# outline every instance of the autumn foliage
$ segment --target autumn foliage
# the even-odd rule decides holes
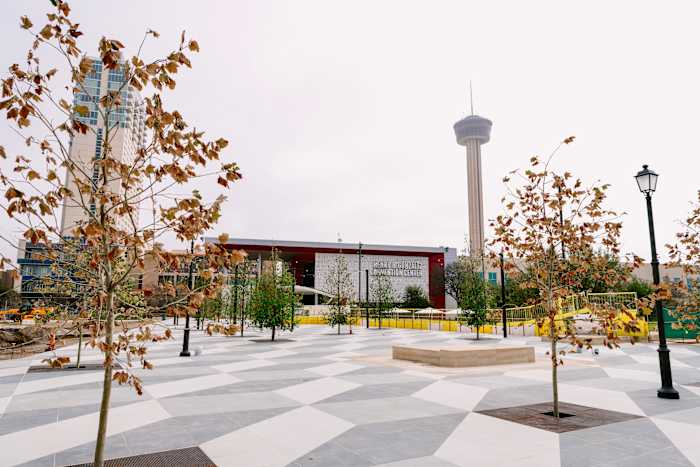
[[[160,35],[148,29],[134,56],[125,56],[125,45],[115,38],[101,37],[96,48],[85,51],[79,43],[82,33],[79,24],[71,19],[71,10],[65,1],[55,0],[54,7],[38,25],[35,18],[21,17],[19,26],[30,35],[32,43],[23,62],[11,65],[2,85],[0,108],[27,148],[13,157],[0,145],[0,157],[15,159],[11,172],[0,174],[5,200],[2,205],[10,219],[22,229],[22,237],[32,243],[45,245],[48,258],[59,261],[67,241],[77,244],[84,259],[78,276],[97,329],[88,343],[104,352],[105,371],[95,465],[102,465],[112,381],[131,385],[141,394],[141,381],[129,370],[135,362],[145,369],[153,366],[146,358],[147,344],[171,337],[169,329],[157,334],[152,326],[143,326],[134,331],[115,329],[115,315],[128,318],[136,307],[120,295],[120,291],[144,264],[145,255],[153,255],[162,269],[188,264],[192,256],[174,255],[164,250],[157,241],[167,233],[187,243],[213,227],[221,216],[224,195],[207,202],[199,191],[192,189],[191,182],[204,178],[216,180],[222,190],[241,178],[237,164],[225,159],[226,138],[207,138],[204,131],[190,124],[183,112],[167,107],[168,96],[176,87],[177,74],[193,66],[188,55],[199,51],[199,43],[183,34],[171,52],[161,57],[143,57],[143,43]],[[242,253],[207,243],[199,253],[207,258],[198,271],[200,285],[185,295],[171,294],[170,311],[182,314],[195,312],[205,299],[217,296],[226,272],[243,259]],[[114,147],[123,128],[117,123],[128,108],[128,98],[134,93],[144,93],[145,139],[137,142],[134,158],[126,161]],[[99,157],[86,161],[71,150],[71,141],[82,135],[97,134],[99,129],[102,140]],[[104,71],[121,75],[121,86],[96,93],[86,88],[86,81],[93,73],[98,62]],[[60,231],[60,209],[66,204],[78,208],[81,215],[68,231]],[[62,63],[61,70],[42,67],[43,54],[53,54]],[[140,222],[138,212],[147,206],[151,208],[151,218]],[[96,123],[87,124],[84,117],[95,111]],[[87,104],[73,97],[79,94],[91,97]],[[56,82],[58,76],[64,76],[69,82]],[[9,264],[8,258],[0,258],[0,265]],[[138,318],[149,312],[140,307]],[[55,360],[51,365],[66,363],[62,360]],[[64,172],[72,182],[64,182]],[[78,274],[66,275],[72,281]],[[4,239],[14,244],[16,239]]]
[[[489,245],[493,252],[503,252],[508,261],[505,267],[511,271],[518,271],[528,278],[521,286],[539,290],[539,300],[545,308],[547,317],[537,324],[548,332],[551,343],[550,355],[552,367],[554,414],[558,417],[557,367],[562,364],[564,352],[556,346],[559,340],[566,339],[575,347],[591,346],[589,342],[576,338],[575,319],[581,319],[595,323],[598,329],[606,335],[608,346],[617,346],[617,336],[613,328],[620,313],[629,315],[623,326],[633,329],[637,319],[625,308],[592,307],[586,316],[574,316],[567,320],[561,315],[559,304],[562,299],[580,292],[591,279],[611,286],[620,282],[627,272],[609,260],[620,256],[621,215],[605,207],[609,184],[586,184],[569,172],[557,173],[552,167],[552,158],[562,147],[575,141],[573,136],[564,140],[546,160],[531,157],[529,168],[521,172],[515,171],[505,178],[507,193],[502,202],[506,211],[490,222],[495,234]],[[634,259],[627,267],[633,267]]]

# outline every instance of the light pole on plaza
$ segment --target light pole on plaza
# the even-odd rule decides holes
[[[667,346],[662,303],[658,298],[655,302],[655,310],[658,328],[659,344],[657,351],[658,352],[662,385],[657,392],[658,398],[671,399],[679,399],[679,392],[673,388],[671,367],[670,360],[670,352]],[[658,179],[658,174],[649,169],[647,165],[643,165],[643,169],[636,174],[635,178],[640,190],[645,195],[648,220],[651,248],[651,262],[653,278],[653,284],[658,287],[660,282],[659,265],[657,254],[651,198],[651,194],[655,192]]]
[[[358,306],[359,306],[362,300],[361,286],[362,282],[362,242],[359,242],[358,247]]]
[[[507,321],[506,298],[505,278],[504,265],[504,256],[503,252],[499,252],[500,268],[501,294],[502,325],[503,327],[503,337],[506,338],[508,337],[507,332]]]
[[[189,347],[190,329],[190,321],[189,310],[186,315],[185,326],[183,337],[183,347],[180,353],[181,357],[190,357]],[[193,270],[194,268],[194,238],[191,241],[191,247],[190,249],[192,256],[189,266],[188,281],[189,292],[191,293],[194,288],[193,280],[194,278]]]

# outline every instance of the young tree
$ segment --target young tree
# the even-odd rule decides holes
[[[275,340],[277,330],[293,330],[295,309],[298,304],[298,299],[293,290],[294,278],[287,268],[286,264],[280,261],[275,250],[273,250],[270,268],[264,268],[252,293],[247,313],[254,325],[258,327],[271,329],[271,341]]]
[[[538,290],[532,286],[532,281],[529,280],[529,271],[522,272],[512,269],[506,278],[506,302],[509,306],[520,307],[534,304],[539,301],[540,294]],[[500,295],[500,289],[494,293]]]
[[[682,224],[682,230],[676,234],[677,240],[675,244],[668,246],[671,266],[677,266],[682,267],[686,276],[686,280],[673,285],[673,290],[665,291],[666,297],[659,296],[664,294],[664,289],[657,292],[652,299],[674,297],[672,301],[673,307],[672,314],[676,320],[674,326],[696,334],[700,326],[700,191],[699,189],[696,202],[692,206],[691,211]],[[700,339],[700,334],[697,335],[696,339]]]
[[[337,326],[337,332],[340,336],[341,329],[341,325],[348,325],[352,324],[352,319],[350,305],[352,303],[354,292],[352,281],[345,257],[339,254],[335,258],[331,265],[326,277],[325,292],[331,295],[328,303],[330,306],[330,312],[328,316],[328,324],[332,327]]]
[[[403,307],[408,308],[425,308],[430,306],[430,303],[424,291],[421,287],[415,286],[407,286],[404,292],[403,303]]]
[[[530,168],[521,173],[514,172],[521,182],[516,186],[508,186],[508,193],[503,200],[505,211],[490,223],[496,234],[490,243],[496,251],[503,250],[507,257],[513,259],[507,263],[508,269],[528,270],[530,285],[539,291],[541,300],[546,310],[546,317],[543,323],[549,329],[552,381],[553,415],[559,417],[559,406],[557,370],[563,361],[557,342],[568,335],[574,345],[584,345],[575,339],[573,327],[564,326],[558,314],[557,300],[582,288],[582,283],[592,279],[610,284],[618,283],[620,270],[616,267],[608,268],[610,256],[619,256],[620,215],[604,207],[608,185],[584,186],[581,180],[574,180],[569,171],[559,175],[550,168],[551,159],[561,146],[573,142],[572,136],[563,141],[543,164],[536,156],[530,159]],[[593,318],[608,330],[617,312],[627,312],[623,310],[596,310]],[[615,334],[607,332],[608,345],[616,345]],[[630,318],[629,327],[637,323]],[[506,177],[503,182],[509,183],[510,179]],[[566,257],[562,259],[562,249]]]
[[[145,368],[153,367],[146,359],[146,344],[171,335],[167,328],[162,336],[155,335],[149,325],[133,331],[115,329],[115,318],[122,313],[129,314],[134,307],[122,305],[119,291],[137,268],[143,268],[145,256],[150,250],[162,268],[176,267],[182,259],[161,249],[154,241],[165,234],[173,234],[178,240],[190,242],[211,228],[220,217],[224,196],[209,202],[190,184],[200,178],[214,176],[223,188],[241,177],[234,162],[218,162],[228,142],[224,139],[207,140],[202,129],[191,127],[181,112],[168,108],[169,93],[176,88],[176,73],[192,66],[187,54],[200,50],[197,42],[182,35],[177,46],[168,55],[148,59],[142,55],[143,43],[159,34],[149,29],[133,57],[123,56],[124,45],[118,40],[102,37],[97,45],[97,58],[88,57],[77,44],[82,33],[70,17],[70,9],[66,1],[52,0],[55,9],[47,14],[48,22],[36,27],[26,15],[20,19],[21,28],[30,33],[33,41],[23,64],[11,64],[8,76],[2,80],[0,107],[26,146],[22,154],[15,157],[12,172],[1,174],[0,182],[4,188],[6,214],[22,229],[22,237],[34,244],[43,244],[51,260],[58,260],[69,237],[87,256],[87,267],[80,271],[92,314],[96,319],[94,336],[90,343],[104,353],[104,373],[94,463],[98,467],[104,464],[104,448],[113,381],[131,385],[141,394],[141,382],[129,369],[135,361]],[[230,270],[244,255],[219,246],[206,244],[207,267],[199,272],[205,283],[167,305],[172,311],[193,314],[206,298],[215,297],[223,281],[222,271]],[[94,136],[94,158],[71,148],[73,140],[89,141],[88,135]],[[40,59],[44,52],[55,54],[63,71],[44,68]],[[150,203],[152,218],[143,226],[138,217],[142,204]],[[111,84],[106,89],[88,85],[101,79],[102,73],[109,73]],[[128,142],[134,148],[125,159],[117,148]],[[63,206],[73,214],[60,223],[58,217]],[[51,86],[59,76],[71,80],[67,85]],[[141,102],[136,96],[146,91],[153,92]],[[66,184],[58,178],[64,169],[67,173]],[[0,157],[6,158],[6,150],[0,145]],[[10,263],[8,258],[0,258],[0,264]],[[3,239],[17,247],[13,239]]]
[[[458,303],[461,310],[461,314],[460,319],[469,326],[476,326],[477,341],[480,337],[480,327],[487,323],[487,310],[493,303],[493,298],[488,283],[484,279],[482,275],[482,270],[481,261],[475,258],[467,257],[460,257],[459,262],[463,263],[461,267],[464,272],[462,285],[459,293],[460,299]]]
[[[651,284],[643,280],[639,279],[635,277],[631,277],[629,280],[619,285],[618,290],[624,292],[631,292],[635,293],[638,299],[642,299],[649,296],[653,293],[653,288]]]
[[[394,307],[396,300],[395,293],[390,279],[387,275],[379,273],[373,276],[370,286],[370,295],[375,307],[378,317],[380,330],[382,325],[382,317],[385,312],[392,309]]]
[[[459,261],[452,262],[445,267],[445,292],[453,298],[459,304],[461,297],[461,292],[467,273],[464,261],[458,260]]]

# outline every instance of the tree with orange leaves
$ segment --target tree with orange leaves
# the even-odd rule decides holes
[[[561,147],[572,143],[575,137],[569,137],[562,142],[543,163],[537,156],[530,159],[530,167],[523,172],[515,171],[503,179],[507,186],[507,194],[502,201],[506,210],[491,222],[495,237],[488,244],[495,251],[502,251],[509,260],[505,267],[527,275],[528,280],[521,286],[538,290],[547,315],[537,324],[543,329],[547,329],[551,345],[549,355],[551,360],[552,380],[553,415],[559,418],[559,402],[557,369],[562,364],[564,352],[558,348],[557,342],[567,337],[573,346],[591,345],[576,338],[576,328],[563,321],[560,313],[559,300],[581,290],[584,284],[592,280],[613,285],[618,283],[626,272],[609,259],[620,255],[619,241],[622,224],[620,214],[604,207],[609,184],[595,184],[586,186],[569,172],[557,173],[551,167],[551,160]],[[615,329],[618,313],[630,313],[623,309],[614,310],[596,307],[587,319],[596,322],[606,333],[609,346],[617,345]],[[636,325],[632,315],[625,323],[630,329]],[[514,175],[518,184],[510,180]]]
[[[213,227],[220,217],[224,196],[208,201],[188,184],[204,177],[215,177],[222,190],[241,178],[237,164],[225,160],[226,138],[206,139],[203,130],[193,128],[181,112],[165,105],[176,84],[176,74],[192,66],[188,54],[200,51],[198,43],[182,34],[176,47],[164,57],[146,58],[142,55],[143,43],[160,35],[148,29],[135,55],[126,58],[121,41],[104,37],[97,44],[98,57],[90,58],[79,46],[81,31],[65,1],[56,0],[43,25],[35,25],[26,15],[20,19],[20,27],[31,35],[33,41],[23,64],[13,64],[3,81],[0,108],[26,145],[24,153],[15,157],[12,172],[0,174],[5,197],[3,207],[11,220],[21,226],[25,240],[45,246],[49,258],[58,259],[67,240],[78,244],[86,258],[84,265],[78,264],[80,279],[98,325],[90,343],[104,353],[104,375],[94,465],[103,466],[112,381],[133,386],[141,393],[141,381],[128,370],[135,360],[147,369],[153,366],[146,358],[146,343],[170,337],[168,328],[161,336],[145,325],[132,332],[115,328],[115,316],[129,314],[130,306],[120,302],[118,291],[143,264],[146,254],[153,254],[162,268],[178,268],[181,262],[188,264],[192,257],[169,254],[155,242],[165,234],[174,234],[178,240],[189,243]],[[175,313],[194,313],[205,299],[216,297],[224,281],[224,274],[244,258],[242,253],[207,243],[199,254],[206,254],[206,264],[199,269],[199,285],[184,296],[174,298],[167,306]],[[133,93],[150,92],[143,102],[140,138],[124,132]],[[86,85],[99,69],[119,77],[119,84],[97,93]],[[77,138],[91,133],[96,139],[95,157],[85,160],[70,145]],[[61,75],[56,68],[46,70],[42,63],[45,54],[55,54],[70,85],[53,86]],[[114,148],[129,136],[135,148],[132,160],[123,160]],[[142,203],[151,203],[153,219],[144,227],[137,217]],[[59,225],[59,209],[68,205],[76,215],[69,225]],[[68,174],[66,183],[59,179],[63,169]],[[7,158],[6,149],[0,145],[0,157]],[[3,265],[10,259],[0,258]]]

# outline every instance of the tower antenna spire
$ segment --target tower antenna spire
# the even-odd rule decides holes
[[[471,115],[473,116],[474,114],[473,98],[472,87],[472,82],[470,79],[469,84],[470,102]]]

